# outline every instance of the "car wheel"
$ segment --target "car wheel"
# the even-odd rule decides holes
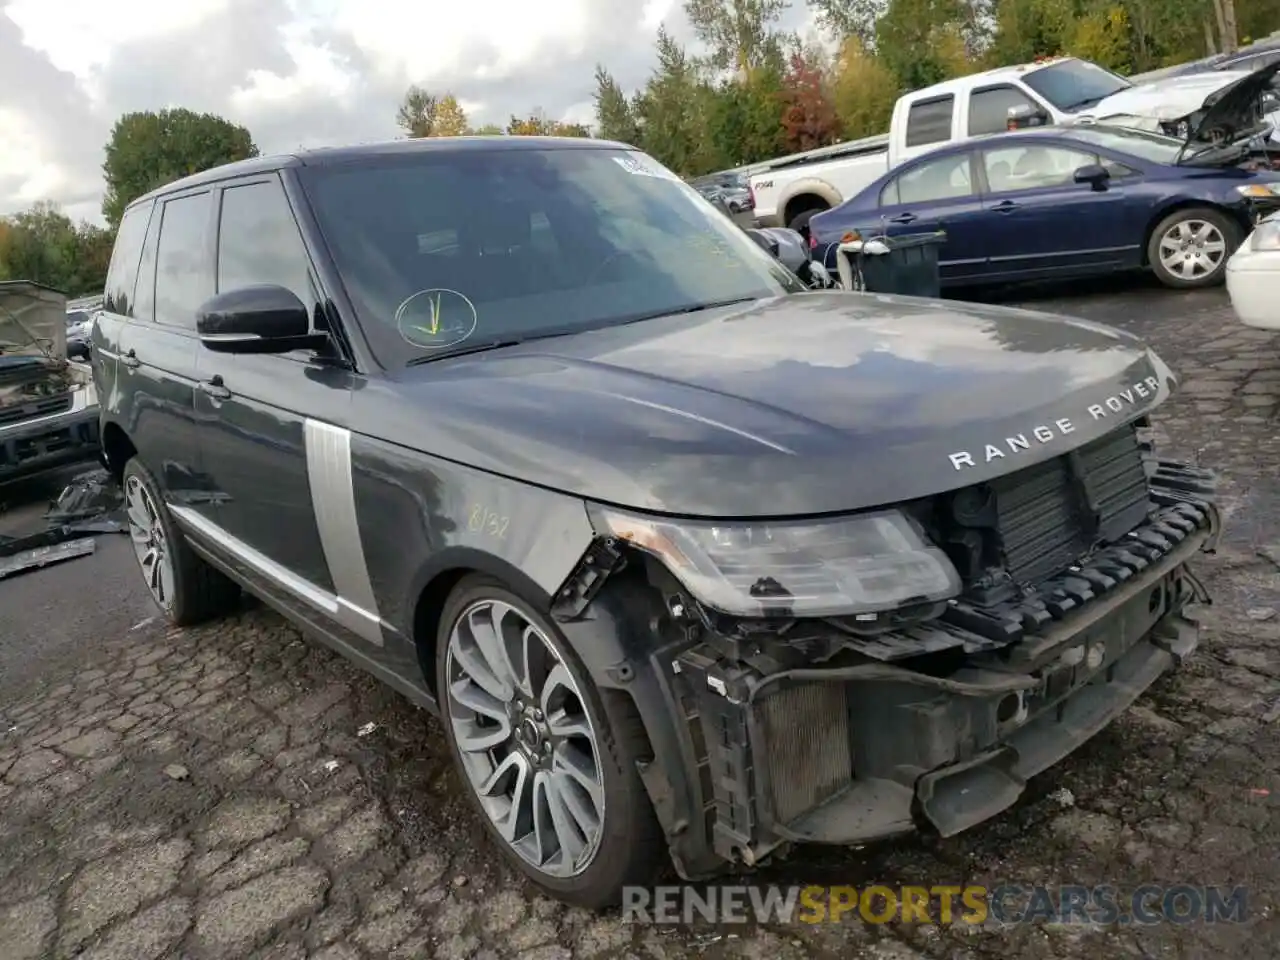
[[[648,742],[631,698],[613,691],[596,689],[555,626],[491,577],[472,576],[460,583],[445,606],[438,639],[436,671],[442,718],[456,764],[487,829],[509,862],[553,897],[592,910],[619,904],[624,886],[652,883],[668,848],[636,769],[636,761],[649,755]]]
[[[125,465],[123,476],[127,524],[135,553],[148,591],[167,618],[176,626],[187,626],[225,614],[236,607],[240,594],[239,586],[196,555],[174,522],[153,478],[136,457]]]
[[[815,209],[810,209],[800,213],[793,218],[788,225],[789,228],[801,234],[807,241],[809,237],[809,222],[816,214],[823,211]]]
[[[741,206],[738,202],[734,201],[730,201],[728,205],[731,212],[737,214],[741,212]]]
[[[1153,231],[1148,244],[1148,259],[1157,278],[1167,287],[1183,289],[1211,286],[1223,281],[1228,259],[1242,240],[1242,232],[1239,225],[1225,213],[1209,208],[1190,208],[1176,211],[1161,221]]]

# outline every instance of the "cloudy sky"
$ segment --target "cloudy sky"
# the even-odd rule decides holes
[[[216,113],[247,126],[264,152],[391,138],[398,134],[394,119],[399,100],[410,83],[455,92],[475,122],[506,122],[510,115],[540,108],[555,119],[590,120],[594,65],[602,61],[628,90],[641,86],[653,65],[653,40],[660,23],[685,42],[693,40],[678,0],[151,0],[0,0],[0,216],[51,199],[73,218],[100,222],[102,150],[115,119],[124,112],[178,106]],[[809,18],[801,0],[796,0],[784,26],[805,31]]]

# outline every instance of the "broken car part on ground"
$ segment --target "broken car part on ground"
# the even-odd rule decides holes
[[[18,536],[0,535],[0,579],[94,553],[93,535],[105,533],[123,533],[128,531],[124,521],[123,496],[118,485],[103,468],[99,467],[74,476],[45,513],[45,529]]]
[[[1196,648],[1198,633],[1185,608],[1205,595],[1187,564],[1218,532],[1212,473],[1160,459],[1144,432],[1148,416],[1176,387],[1168,366],[1138,339],[1102,326],[1034,312],[923,299],[812,290],[651,158],[613,143],[557,138],[409,141],[247,161],[170,184],[127,208],[93,341],[108,465],[124,486],[132,544],[152,597],[177,626],[232,612],[243,587],[406,696],[439,715],[473,808],[508,861],[554,896],[589,907],[617,903],[623,886],[649,882],[668,854],[690,879],[761,860],[794,840],[852,845],[918,828],[952,835],[1010,806],[1031,776],[1075,749]],[[165,294],[167,261],[206,277],[213,297],[195,311]],[[285,237],[314,275],[272,276]],[[214,262],[241,265],[218,288]],[[617,229],[644,210],[644,229]]]

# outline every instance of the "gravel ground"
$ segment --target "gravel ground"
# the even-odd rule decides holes
[[[334,960],[421,958],[732,958],[898,958],[1275,957],[1280,951],[1274,908],[1280,868],[1275,839],[1280,820],[1280,656],[1280,339],[1244,331],[1234,321],[1221,291],[1173,295],[1144,284],[1115,285],[1099,293],[1065,298],[1041,295],[1028,305],[1115,323],[1148,337],[1183,378],[1183,391],[1157,418],[1167,450],[1222,470],[1228,526],[1220,551],[1197,567],[1218,602],[1202,611],[1206,628],[1198,654],[1184,671],[1161,682],[1126,716],[1033,784],[1016,808],[963,836],[932,844],[912,840],[861,851],[801,849],[753,879],[786,884],[924,885],[977,883],[1246,885],[1250,915],[1246,924],[1164,924],[1153,927],[869,925],[851,915],[842,924],[740,928],[652,927],[566,909],[536,894],[498,863],[463,799],[436,722],[258,607],[200,630],[172,631],[152,620],[123,537],[103,537],[94,556],[0,583],[0,959],[226,957]]]

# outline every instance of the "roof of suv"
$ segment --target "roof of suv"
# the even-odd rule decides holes
[[[317,148],[276,155],[252,158],[217,166],[166,184],[136,199],[129,206],[153,200],[161,196],[239,176],[268,172],[290,167],[330,165],[377,157],[429,152],[485,151],[543,149],[608,149],[635,150],[632,146],[608,140],[577,137],[493,135],[484,136],[411,138],[348,146]]]

